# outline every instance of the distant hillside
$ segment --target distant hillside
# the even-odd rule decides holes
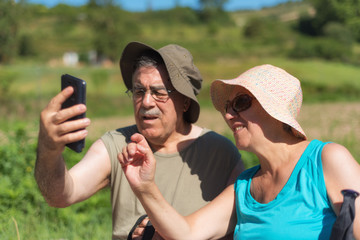
[[[303,12],[313,13],[308,4],[301,2],[291,2],[276,6],[256,11],[241,11],[228,13],[234,23],[211,21],[203,24],[198,18],[196,11],[186,8],[182,8],[156,12],[132,13],[120,10],[113,22],[117,31],[121,33],[113,36],[109,33],[102,36],[104,38],[114,38],[119,39],[115,44],[120,46],[114,49],[120,57],[121,48],[129,41],[137,40],[158,46],[172,42],[184,45],[205,59],[218,55],[230,56],[248,55],[250,50],[258,48],[251,43],[253,39],[248,40],[243,34],[244,28],[249,19],[258,18],[272,19],[276,21],[284,22],[284,26],[280,26],[282,34],[278,39],[275,32],[270,36],[264,36],[272,39],[261,46],[261,55],[280,53],[275,44],[276,40],[287,41],[284,37],[284,32],[290,35],[297,34],[285,24],[290,21],[295,21]],[[75,51],[84,56],[96,46],[96,32],[91,27],[88,10],[84,7],[73,7],[61,5],[50,9],[37,5],[29,9],[28,13],[24,15],[19,30],[20,36],[26,36],[32,48],[36,58],[41,61],[47,61],[61,58],[63,53],[67,51]],[[257,38],[262,38],[262,32]],[[256,50],[253,54],[260,54]],[[275,30],[280,30],[278,26]],[[245,49],[242,45],[246,45]]]
[[[287,3],[280,4],[276,6],[268,8],[264,8],[260,10],[248,11],[242,11],[232,12],[232,16],[234,20],[238,26],[244,26],[247,19],[252,18],[256,18],[261,17],[265,18],[270,17],[274,17],[279,19],[284,22],[294,21],[298,20],[301,15],[306,14],[312,16],[315,14],[315,10],[309,3],[305,2],[289,2]]]

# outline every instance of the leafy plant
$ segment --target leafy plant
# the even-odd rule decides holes
[[[1,201],[0,208],[0,239],[12,239],[19,238],[28,239],[52,239],[56,238],[73,239],[105,239],[110,237],[111,233],[111,211],[109,191],[107,190],[102,191],[88,200],[64,209],[59,209],[48,207],[39,191],[33,175],[36,155],[36,142],[27,133],[25,125],[19,124],[7,133],[7,139],[2,139],[2,143],[0,146],[0,196]],[[72,160],[67,164],[71,165],[75,164],[81,156],[67,149],[64,153],[68,159]]]

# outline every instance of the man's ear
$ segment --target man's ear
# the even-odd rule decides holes
[[[184,103],[184,112],[187,112],[190,106],[191,101],[190,98],[185,98]]]

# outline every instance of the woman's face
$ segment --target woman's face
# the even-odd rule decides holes
[[[229,96],[227,103],[225,107],[226,108],[224,118],[233,133],[236,142],[236,146],[241,150],[251,150],[259,144],[263,143],[264,140],[269,138],[270,134],[275,134],[278,128],[282,128],[282,123],[272,117],[265,111],[257,100],[249,91],[242,87],[235,86]]]

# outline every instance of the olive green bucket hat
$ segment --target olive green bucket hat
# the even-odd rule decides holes
[[[132,77],[134,70],[135,61],[143,52],[151,50],[159,54],[164,62],[173,86],[178,92],[191,99],[191,103],[189,109],[185,114],[185,118],[188,122],[193,123],[197,121],[200,113],[200,106],[196,97],[200,90],[202,85],[202,77],[198,68],[194,64],[192,55],[187,49],[175,44],[169,44],[157,50],[149,46],[139,42],[130,42],[124,49],[120,61],[120,68],[124,83],[128,89],[132,89]]]

